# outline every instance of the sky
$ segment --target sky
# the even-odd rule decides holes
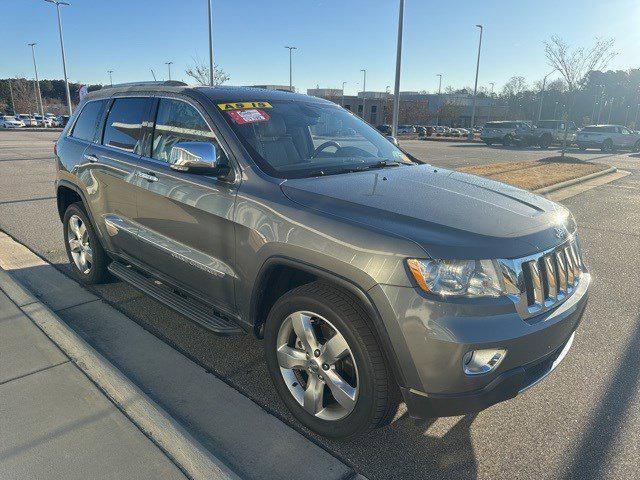
[[[443,74],[443,88],[473,86],[478,42],[478,22],[484,25],[479,87],[495,82],[497,91],[512,75],[523,75],[531,84],[550,71],[545,58],[543,42],[557,34],[574,46],[591,46],[597,38],[614,38],[617,55],[609,65],[613,70],[640,67],[640,0],[464,0],[457,2],[422,0],[405,0],[405,12],[401,87],[403,91],[438,90],[437,73]],[[367,69],[366,90],[393,90],[396,52],[398,0],[213,0],[214,60],[228,74],[232,85],[267,84],[289,84],[288,44],[299,47],[293,54],[293,84],[300,92],[316,86],[338,88],[345,82],[347,95],[362,90],[362,68]],[[189,81],[184,72],[197,57],[208,63],[207,0],[69,0],[73,5],[61,7],[69,81],[89,84],[110,82],[107,71],[112,69],[114,83],[152,80],[150,69],[154,69],[159,80],[168,78],[166,62],[172,61],[172,78]],[[28,43],[37,41],[36,53],[40,78],[63,78],[55,6],[42,0],[1,0],[0,29],[2,36],[0,51],[0,78],[15,77],[33,78],[33,64]]]

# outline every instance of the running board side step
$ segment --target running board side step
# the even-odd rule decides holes
[[[230,320],[223,318],[217,314],[209,307],[198,300],[175,293],[174,289],[157,280],[146,276],[132,267],[113,261],[107,269],[115,276],[192,320],[218,335],[232,335],[244,333],[242,329]]]

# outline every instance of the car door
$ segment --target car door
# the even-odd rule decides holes
[[[150,114],[152,98],[139,96],[137,97],[119,97],[111,100],[103,129],[99,135],[100,141],[90,145],[84,153],[84,158],[90,163],[95,192],[94,211],[99,213],[97,221],[103,223],[106,231],[110,249],[115,253],[129,258],[138,259],[140,254],[138,234],[138,228],[135,222],[137,211],[136,185],[139,181],[138,171],[143,145],[143,124]]]
[[[155,123],[153,127],[150,156],[143,158],[144,166],[142,173],[148,177],[139,190],[137,223],[139,227],[143,261],[154,270],[168,277],[187,290],[201,297],[221,310],[231,312],[235,309],[234,292],[234,281],[237,276],[234,270],[235,237],[232,219],[238,184],[233,180],[183,172],[172,169],[169,162],[172,146],[179,142],[211,142],[215,144],[221,162],[229,161],[212,127],[213,123],[201,107],[187,98],[165,97],[157,99]]]

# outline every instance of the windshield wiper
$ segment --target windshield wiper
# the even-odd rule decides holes
[[[367,165],[362,168],[363,169],[369,170],[372,169],[379,169],[384,168],[401,166],[403,164],[401,163],[396,161],[392,161],[382,160],[372,164]]]

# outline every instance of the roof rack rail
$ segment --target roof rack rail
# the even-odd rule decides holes
[[[129,87],[132,86],[188,86],[188,84],[184,82],[180,81],[172,80],[166,81],[148,81],[132,82],[116,84],[112,86],[106,86],[103,88]]]

